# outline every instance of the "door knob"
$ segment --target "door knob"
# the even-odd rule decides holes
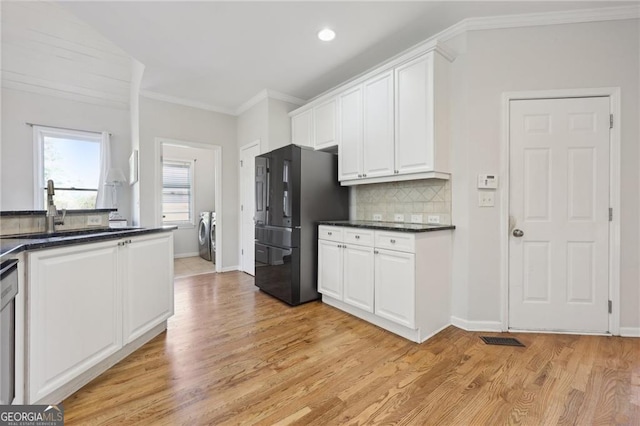
[[[524,236],[524,232],[522,230],[518,229],[514,229],[513,232],[513,236],[518,237],[522,237]]]

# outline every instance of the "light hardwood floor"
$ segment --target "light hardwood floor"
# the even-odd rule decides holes
[[[176,280],[175,314],[167,331],[64,401],[66,424],[112,425],[117,424],[165,425],[273,424],[326,425],[349,424],[466,425],[528,424],[533,425],[573,424],[580,425],[611,424],[640,425],[640,339],[590,336],[523,334],[516,335],[527,347],[486,346],[477,336],[496,333],[470,333],[451,327],[421,345],[408,341],[316,301],[293,309],[256,290],[249,275],[234,273],[200,275]]]

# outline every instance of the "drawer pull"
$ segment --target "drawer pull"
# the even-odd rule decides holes
[[[356,239],[360,239],[360,236],[358,235],[355,236]]]
[[[337,247],[340,248],[343,246],[339,244],[338,243]]]
[[[396,243],[396,240],[394,239],[390,239],[390,242],[394,244]]]
[[[375,250],[374,253],[375,254],[379,254],[379,251]]]
[[[332,234],[332,232],[327,232],[327,235],[331,236]]]

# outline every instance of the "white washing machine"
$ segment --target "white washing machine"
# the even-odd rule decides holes
[[[210,221],[210,229],[209,236],[210,234],[211,259],[214,264],[216,263],[216,214],[215,212],[211,212]]]
[[[212,248],[211,237],[212,233],[211,226],[211,222],[212,212],[201,212],[198,227],[198,237],[199,253],[201,258],[211,261],[212,259]],[[216,213],[213,213],[214,218]]]

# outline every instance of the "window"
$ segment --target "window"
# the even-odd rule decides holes
[[[163,223],[174,224],[194,224],[193,215],[193,175],[194,165],[193,161],[171,160],[164,159],[163,163],[162,186],[162,211]]]
[[[35,208],[44,209],[46,197],[46,184],[49,179],[54,180],[55,190],[54,203],[58,209],[91,209],[95,208],[100,172],[100,155],[101,135],[97,133],[34,126],[34,139],[36,147]]]

